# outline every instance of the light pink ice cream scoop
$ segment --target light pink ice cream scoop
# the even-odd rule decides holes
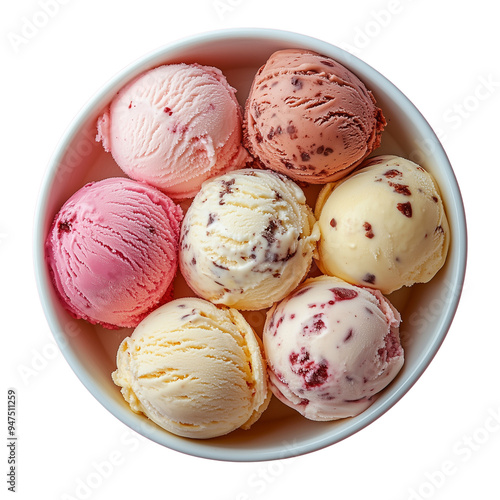
[[[242,111],[235,94],[235,89],[230,86],[222,72],[217,68],[195,64],[173,64],[160,66],[144,73],[121,89],[97,122],[97,140],[101,141],[105,150],[111,153],[119,167],[131,178],[145,182],[158,188],[175,200],[193,197],[207,178],[243,165],[250,156],[242,146]]]
[[[359,78],[335,60],[310,51],[299,49],[287,49],[274,52],[255,76],[246,104],[244,125],[245,133],[245,144],[249,151],[267,167],[284,174],[297,181],[303,181],[314,184],[321,184],[339,179],[349,173],[381,143],[381,135],[386,123],[381,109],[377,107],[374,96]]]
[[[328,421],[357,415],[369,407],[376,399],[376,395],[394,379],[404,363],[404,354],[399,337],[400,314],[379,291],[351,285],[335,277],[321,276],[306,281],[284,300],[278,303],[268,312],[263,334],[263,339],[272,391],[278,399],[311,420]]]
[[[101,181],[87,184],[79,190],[65,203],[56,216],[46,240],[46,258],[55,288],[63,304],[73,316],[108,328],[125,327],[134,327],[157,305],[170,299],[171,285],[177,269],[178,260],[177,256],[182,210],[169,197],[152,187],[126,178],[109,178]]]

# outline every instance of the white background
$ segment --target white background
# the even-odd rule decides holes
[[[466,2],[426,0],[297,1],[257,0],[142,0],[138,2],[91,0],[45,0],[52,5],[50,17],[42,15],[44,0],[2,1],[0,50],[2,65],[0,103],[2,150],[0,190],[0,274],[2,333],[7,348],[2,349],[1,436],[6,436],[7,387],[18,389],[18,458],[17,499],[201,498],[218,500],[331,498],[438,499],[500,498],[500,350],[499,305],[493,289],[499,278],[497,241],[500,167],[496,152],[500,138],[500,34],[492,0]],[[65,129],[84,104],[106,81],[140,56],[175,39],[203,31],[243,26],[280,28],[311,35],[348,49],[384,74],[414,102],[442,138],[462,190],[468,219],[469,255],[466,281],[459,310],[441,350],[419,381],[397,405],[375,423],[345,441],[307,456],[275,462],[225,463],[190,457],[164,448],[133,433],[106,410],[83,387],[57,349],[41,309],[35,286],[32,258],[33,213],[46,164]],[[2,499],[7,491],[7,449],[3,443],[0,454]],[[23,25],[34,20],[43,25],[23,38]]]

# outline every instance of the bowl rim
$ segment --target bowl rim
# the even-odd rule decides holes
[[[354,434],[375,421],[399,401],[416,382],[427,368],[441,346],[450,328],[459,303],[465,278],[467,255],[467,228],[462,196],[452,167],[442,145],[428,122],[408,98],[391,82],[379,72],[356,56],[333,44],[311,36],[291,31],[266,28],[230,28],[207,31],[183,37],[159,47],[130,63],[107,82],[83,105],[60,139],[46,167],[39,190],[34,219],[33,250],[35,279],[41,304],[52,334],[64,357],[78,378],[103,407],[130,428],[147,438],[170,449],[194,456],[222,461],[253,462],[289,458],[313,452],[336,443]],[[107,396],[106,392],[89,375],[89,369],[82,364],[64,341],[59,322],[50,299],[50,283],[47,274],[43,252],[45,241],[44,227],[45,209],[48,203],[50,188],[53,183],[65,149],[92,113],[98,103],[122,86],[123,82],[166,59],[175,57],[175,53],[203,43],[219,42],[232,39],[291,43],[332,57],[352,70],[382,82],[393,98],[411,114],[416,127],[437,143],[432,155],[445,170],[452,190],[452,198],[447,205],[447,211],[453,210],[458,223],[453,235],[457,273],[454,277],[455,292],[448,305],[445,316],[441,318],[439,332],[421,355],[419,362],[400,384],[394,387],[382,405],[373,405],[358,416],[351,419],[350,424],[341,430],[337,429],[284,448],[248,449],[225,448],[211,445],[209,440],[200,441],[181,438],[160,429],[138,424],[137,415],[128,411]]]

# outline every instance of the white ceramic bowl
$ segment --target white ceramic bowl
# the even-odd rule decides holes
[[[396,87],[370,66],[341,49],[319,40],[295,33],[263,29],[238,29],[211,32],[181,40],[159,49],[135,62],[110,81],[85,106],[66,132],[49,164],[41,190],[36,212],[34,253],[37,283],[41,300],[49,325],[64,356],[81,381],[103,406],[124,423],[144,436],[166,447],[196,456],[229,461],[251,461],[276,459],[300,455],[334,444],[367,426],[394,405],[414,384],[429,364],[446,336],[458,304],[464,278],[466,262],[466,225],[461,195],[451,166],[434,132],[416,108]],[[193,62],[219,67],[238,91],[238,97],[243,105],[254,73],[275,50],[298,47],[314,50],[337,60],[355,73],[373,92],[388,121],[388,125],[383,134],[382,145],[374,154],[397,154],[416,161],[430,171],[438,181],[444,199],[451,228],[451,245],[446,265],[430,283],[397,292],[390,297],[401,312],[404,320],[401,331],[406,357],[405,365],[398,376],[369,409],[357,417],[329,422],[311,422],[273,398],[271,405],[258,422],[248,431],[236,431],[226,436],[207,440],[192,440],[176,436],[163,430],[147,419],[132,412],[111,379],[111,373],[115,368],[116,350],[120,342],[131,330],[109,331],[72,318],[60,304],[51,285],[44,259],[44,241],[55,214],[68,197],[87,182],[113,176],[124,175],[94,139],[96,119],[103,108],[126,82],[147,69],[166,63]],[[257,330],[263,325],[262,313],[250,313],[246,316]]]

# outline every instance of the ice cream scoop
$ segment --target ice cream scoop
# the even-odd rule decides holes
[[[218,177],[205,182],[187,212],[181,230],[180,257],[180,269],[188,285],[200,296],[215,303],[222,304],[244,310],[262,309],[281,299],[300,283],[310,268],[319,233],[312,211],[308,206],[303,191],[291,180],[272,171],[255,169],[242,169]]]
[[[324,273],[337,276],[352,283],[380,289],[385,295],[405,286],[420,282],[428,282],[444,264],[449,246],[450,233],[444,206],[437,185],[431,175],[420,166],[404,158],[385,154],[368,160],[362,168],[338,183],[325,186],[318,197],[316,212],[321,232],[321,238],[318,246],[319,266]]]
[[[155,310],[142,321],[130,337],[123,339],[117,354],[117,370],[111,375],[133,411],[144,414],[161,427],[177,435],[199,439],[220,436],[240,428],[247,429],[256,421],[267,407],[271,394],[268,388],[265,362],[262,355],[260,340],[239,312],[198,298],[185,298],[172,301]]]
[[[244,124],[245,134],[245,144],[251,153],[267,167],[285,174],[295,180],[316,184],[321,184],[340,179],[362,162],[381,142],[381,135],[386,122],[381,109],[377,107],[374,97],[359,78],[335,60],[307,50],[299,49],[287,49],[274,52],[255,77],[246,103]]]
[[[177,256],[182,210],[169,197],[152,187],[126,178],[109,178],[104,180],[87,184],[70,197],[57,214],[47,237],[45,248],[47,262],[54,286],[63,304],[72,315],[109,328],[124,327],[135,327],[152,308],[170,298],[170,286],[177,269],[178,260]]]
[[[233,168],[243,166],[249,155],[241,145],[242,135],[241,125],[242,113],[234,91],[218,68],[193,64],[173,64],[160,66],[144,73],[121,89],[98,120],[98,131],[97,138],[112,155],[116,162],[127,175],[136,180],[143,181],[160,189],[175,200],[193,197],[205,179]]]
[[[369,407],[376,399],[376,395],[394,379],[404,363],[404,354],[399,337],[400,314],[379,291],[351,285],[335,277],[321,276],[308,279],[288,297],[277,304],[268,312],[263,334],[263,341],[272,391],[278,399],[311,420],[328,421],[357,415]]]

